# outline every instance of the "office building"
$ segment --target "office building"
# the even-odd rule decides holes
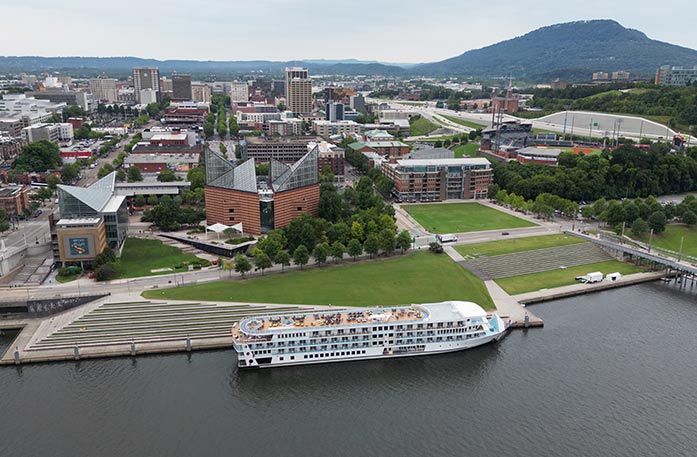
[[[330,102],[326,104],[325,111],[325,120],[333,122],[344,120],[344,104],[342,103]]]
[[[683,86],[697,81],[697,65],[691,68],[668,66],[670,65],[660,66],[657,72],[655,80],[655,84],[660,85],[679,86]]]
[[[172,77],[172,100],[177,101],[188,101],[192,100],[192,91],[191,74],[173,74]]]
[[[163,119],[163,123],[170,125],[192,125],[203,124],[208,113],[208,109],[203,107],[191,107],[187,106],[185,107],[171,106],[165,110]]]
[[[362,95],[356,95],[354,96],[350,96],[349,100],[349,107],[358,112],[366,112],[365,99]]]
[[[140,104],[146,104],[141,99],[141,91],[148,89],[151,89],[156,95],[160,90],[159,81],[160,83],[159,69],[156,67],[137,67],[132,70],[133,81],[137,102]]]
[[[248,83],[244,82],[232,82],[229,89],[230,93],[231,102],[247,102],[249,99],[249,87]]]
[[[487,198],[488,187],[493,183],[493,171],[488,160],[483,158],[457,158],[459,159],[398,160],[393,163],[382,163],[381,169],[384,176],[394,183],[393,194],[398,201],[413,202],[441,201],[452,199],[478,199]]]
[[[298,136],[302,134],[302,120],[298,119],[294,119],[271,120],[268,121],[268,128],[267,133],[272,136],[274,135],[283,136]]]
[[[273,159],[281,162],[290,163],[298,161],[308,152],[307,145],[312,142],[317,143],[324,141],[322,138],[314,136],[298,137],[281,137],[267,138],[250,136],[245,139],[242,144],[242,159],[248,159],[252,158],[259,162],[268,162]]]
[[[312,112],[313,101],[312,96],[312,82],[308,75],[308,69],[300,67],[290,67],[285,69],[286,81],[286,103],[289,110],[297,114],[307,114]]]
[[[57,104],[64,103],[68,105],[76,105],[85,111],[91,111],[96,107],[91,93],[85,92],[66,90],[62,88],[53,88],[40,91],[30,91],[25,93],[25,97],[33,97],[38,100],[46,100]]]
[[[173,80],[163,76],[160,79],[159,91],[162,93],[170,93],[170,95],[173,91]]]
[[[344,149],[340,147],[325,141],[318,143],[312,142],[307,145],[308,151],[311,151],[316,148],[318,153],[318,170],[321,175],[328,169],[334,176],[336,184],[343,184],[345,172],[345,153]]]
[[[46,140],[54,142],[63,141],[69,142],[73,140],[74,136],[72,123],[64,123],[50,124],[42,123],[40,124],[32,125],[22,129],[22,135],[27,144],[43,140]]]
[[[384,157],[391,158],[400,158],[406,156],[410,151],[409,145],[398,141],[368,141],[366,142],[356,142],[349,144],[349,148],[356,152],[366,153],[367,152],[372,152]]]
[[[192,101],[202,103],[207,103],[207,104],[211,102],[211,89],[208,85],[202,84],[192,84],[191,88],[192,92],[192,96],[191,97]]]
[[[88,187],[58,185],[57,191],[59,204],[58,221],[52,214],[49,220],[51,228],[54,256],[55,260],[63,262],[92,262],[107,246],[119,254],[127,236],[128,216],[126,197],[117,195],[116,190],[116,173],[113,172]]]
[[[345,135],[363,134],[363,125],[352,121],[345,120],[337,121],[320,120],[318,121],[313,121],[312,127],[315,134],[328,138],[335,135],[340,135],[347,136]]]
[[[275,160],[271,161],[268,177],[256,177],[255,159],[249,159],[236,166],[232,164],[224,157],[210,150],[206,151],[206,186],[205,191],[207,223],[210,225],[218,223],[230,226],[242,224],[243,232],[256,235],[287,226],[294,219],[304,214],[309,214],[316,217],[319,213],[319,178],[317,160],[317,148],[304,154],[301,159],[290,165]]]
[[[89,80],[90,93],[91,92],[94,100],[111,103],[117,101],[116,79],[108,78],[93,78]]]

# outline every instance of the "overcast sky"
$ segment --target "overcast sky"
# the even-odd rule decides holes
[[[131,0],[112,1],[93,0],[0,0],[3,22],[0,28],[0,55],[83,56],[132,56],[157,59],[244,60],[340,59],[351,58],[389,62],[431,62],[454,56],[466,51],[520,35],[539,27],[556,23],[595,18],[611,18],[630,28],[641,30],[651,38],[697,49],[697,27],[684,26],[682,13],[693,10],[693,0],[664,0],[650,7],[637,0],[585,0],[581,2],[564,2],[544,0],[482,2],[466,0],[430,0],[423,2],[404,0],[354,0],[335,2],[328,0],[172,0],[165,1]]]

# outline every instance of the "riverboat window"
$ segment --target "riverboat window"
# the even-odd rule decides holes
[[[417,327],[417,329],[423,329],[424,325],[422,324],[418,324]]]
[[[280,357],[280,360],[283,361],[284,359],[284,357]]]
[[[433,328],[433,323],[428,323],[426,328]]]
[[[294,360],[294,356],[290,356],[290,359],[293,360]]]

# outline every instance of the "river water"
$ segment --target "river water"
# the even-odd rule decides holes
[[[87,361],[0,368],[0,456],[314,456],[458,456],[473,455],[526,456],[695,456],[697,445],[697,293],[679,291],[672,285],[653,283],[535,305],[533,311],[545,320],[544,329],[515,330],[499,344],[449,355],[238,372],[232,351]]]

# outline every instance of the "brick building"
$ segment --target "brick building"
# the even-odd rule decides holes
[[[410,148],[407,144],[397,141],[369,141],[367,142],[358,142],[352,143],[348,146],[354,151],[363,153],[368,152],[373,152],[385,157],[394,158],[402,158],[410,152]]]
[[[383,174],[394,183],[393,194],[398,201],[410,202],[423,201],[440,201],[452,199],[476,199],[487,198],[488,188],[493,182],[493,171],[488,160],[484,158],[459,158],[457,159],[420,159],[398,160],[393,163],[383,163],[381,169]]]
[[[288,165],[277,160],[271,160],[269,175],[265,177],[256,177],[255,159],[249,159],[236,166],[229,162],[222,156],[210,150],[206,151],[206,176],[207,184],[205,190],[207,223],[210,225],[218,223],[230,226],[241,223],[244,232],[256,235],[288,225],[293,219],[306,213],[317,217],[319,210],[319,199],[318,148],[314,148],[295,163]]]
[[[4,211],[6,215],[15,215],[22,214],[25,210],[29,208],[29,201],[28,196],[30,188],[27,186],[14,186],[10,187],[6,187],[0,188],[0,206]]]

